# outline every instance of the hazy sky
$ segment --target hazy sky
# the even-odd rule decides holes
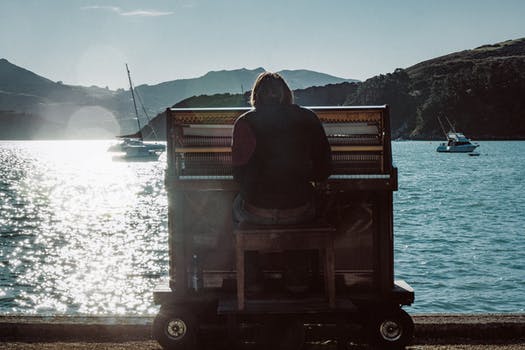
[[[366,79],[378,74],[392,72],[396,67],[405,68],[424,60],[457,51],[525,36],[525,0],[224,0],[0,0],[0,57],[50,79],[70,84],[108,86],[113,89],[127,86],[124,64],[129,63],[135,85],[152,84],[175,79],[197,77],[214,70],[263,67],[273,71],[285,69],[309,69],[347,78]]]

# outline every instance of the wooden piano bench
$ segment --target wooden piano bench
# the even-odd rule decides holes
[[[244,310],[245,306],[245,251],[270,252],[292,250],[319,250],[320,259],[324,260],[324,270],[325,292],[327,295],[329,305],[331,308],[335,307],[335,278],[334,255],[334,247],[333,236],[336,229],[325,224],[279,225],[280,226],[266,225],[254,225],[242,223],[234,227],[236,251],[237,302],[239,310]]]

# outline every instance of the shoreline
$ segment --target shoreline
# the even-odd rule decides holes
[[[116,135],[115,137],[97,138],[29,138],[31,139],[23,138],[0,138],[0,141],[118,141],[119,139]],[[481,142],[514,141],[525,141],[525,136],[519,136],[511,138],[497,137],[485,137],[477,138],[469,136],[470,141],[476,142],[480,141]],[[411,138],[397,137],[390,140],[393,142],[419,141],[426,142],[446,142],[447,140],[442,137],[440,138],[417,138],[413,137]],[[145,139],[144,142],[167,142],[167,139]]]
[[[38,342],[46,343],[57,342],[86,342],[117,343],[137,341],[151,341],[151,326],[154,317],[150,316],[44,316],[2,315],[0,319],[0,342],[27,342],[31,343]],[[415,325],[415,335],[414,344],[525,344],[525,314],[418,314],[412,315]]]

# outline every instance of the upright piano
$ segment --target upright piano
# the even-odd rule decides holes
[[[392,157],[388,105],[357,107],[309,107],[321,120],[332,149],[332,174],[326,182],[315,184],[322,218],[336,228],[335,243],[335,265],[338,297],[364,295],[386,296],[400,289],[394,282],[393,249],[393,191],[397,190],[397,170],[392,163]],[[202,291],[223,290],[235,284],[227,283],[235,278],[234,245],[232,231],[232,202],[239,189],[232,176],[231,139],[234,121],[248,108],[169,108],[167,112],[167,158],[166,184],[169,202],[169,247],[170,251],[169,294],[181,297],[196,289],[194,272],[199,271],[199,287]],[[402,301],[409,305],[413,298],[413,292],[403,293]],[[165,288],[164,293],[156,292],[156,301],[162,303],[169,289]]]
[[[314,305],[304,298],[301,305],[291,302],[287,307],[300,305],[300,309],[284,308],[280,298],[275,296],[254,316],[261,317],[261,310],[265,310],[266,316],[283,313],[297,320],[314,319],[315,324],[347,322],[351,319],[361,321],[369,330],[369,340],[378,344],[383,348],[396,348],[407,343],[413,334],[413,323],[409,315],[401,309],[401,305],[410,305],[414,299],[414,291],[405,281],[394,281],[393,228],[393,192],[397,190],[397,170],[392,163],[389,111],[388,105],[355,107],[310,107],[318,116],[326,132],[332,151],[332,175],[324,182],[315,184],[315,193],[319,209],[319,219],[336,229],[333,235],[335,253],[335,307]],[[232,313],[220,313],[225,299],[234,299],[236,292],[235,249],[232,218],[232,203],[239,189],[232,175],[231,140],[234,122],[248,108],[171,108],[166,110],[167,122],[167,167],[165,180],[168,196],[169,251],[170,258],[169,281],[160,285],[154,292],[154,301],[162,306],[153,324],[154,337],[166,348],[191,348],[196,344],[199,325],[208,322],[230,324]],[[262,259],[262,268],[269,278],[279,278],[283,266],[277,258]],[[252,316],[239,309],[233,311],[234,320]],[[346,339],[345,331],[338,331],[340,339]],[[229,322],[219,321],[216,317],[227,317]]]

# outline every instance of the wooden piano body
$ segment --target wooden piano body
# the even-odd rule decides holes
[[[415,297],[413,291],[405,282],[394,282],[393,233],[393,191],[397,190],[397,170],[392,163],[390,131],[388,106],[339,107],[310,107],[321,119],[332,149],[332,174],[326,182],[316,185],[316,194],[321,205],[320,216],[337,230],[334,237],[335,255],[336,307],[323,309],[324,314],[339,314],[359,309],[410,305]],[[232,222],[232,202],[239,189],[232,176],[231,157],[231,137],[234,121],[248,108],[179,109],[167,109],[167,138],[168,142],[166,182],[169,204],[169,248],[170,258],[169,281],[154,292],[155,303],[162,305],[161,314],[181,305],[192,305],[196,309],[215,309],[220,315],[222,302],[235,296],[235,249]],[[267,259],[264,268],[269,274],[279,274],[279,264],[275,265],[275,259]],[[308,303],[300,306],[308,312]],[[235,313],[235,308],[225,312]]]

